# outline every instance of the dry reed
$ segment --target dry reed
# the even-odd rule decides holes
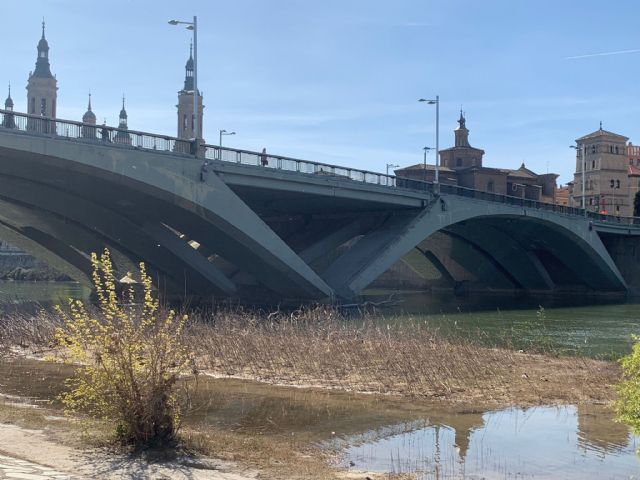
[[[607,396],[601,390],[593,395],[591,381],[583,382],[585,378],[601,379],[610,375],[606,362],[574,358],[552,359],[539,355],[528,355],[511,349],[486,347],[470,339],[446,340],[425,323],[413,322],[398,323],[369,315],[347,319],[333,308],[319,307],[289,313],[279,312],[268,314],[243,310],[218,312],[211,316],[202,315],[193,322],[188,333],[202,369],[224,375],[230,375],[282,384],[330,387],[353,391],[475,401],[479,399],[489,403],[535,403],[550,396],[544,387],[564,384],[573,389],[573,380],[566,383],[569,376],[583,386],[577,385],[581,398]],[[543,379],[544,365],[554,364],[556,372],[548,372]],[[539,380],[546,383],[551,375],[560,381],[538,387]],[[554,399],[564,399],[564,395],[555,395]],[[566,398],[576,397],[575,391]]]
[[[192,314],[185,334],[195,353],[199,370],[217,375],[253,379],[281,385],[314,386],[352,391],[438,399],[479,405],[532,404],[563,402],[604,402],[615,396],[613,385],[619,380],[620,370],[616,363],[585,358],[522,353],[512,348],[488,348],[481,332],[475,337],[446,338],[425,322],[401,322],[374,315],[345,316],[331,307],[318,307],[289,312],[264,312],[239,308],[219,310],[211,314]],[[0,354],[18,351],[32,353],[47,352],[59,321],[54,315],[43,312],[35,316],[11,314],[0,318]]]

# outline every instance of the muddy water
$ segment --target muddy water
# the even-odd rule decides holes
[[[626,427],[613,421],[611,412],[604,406],[551,406],[523,409],[514,408],[492,411],[466,411],[369,396],[276,387],[250,382],[200,376],[193,400],[194,408],[185,423],[200,429],[216,428],[247,435],[291,437],[337,451],[344,467],[385,472],[414,472],[421,478],[554,479],[640,478],[640,462],[635,453],[639,439],[631,435]],[[72,372],[68,367],[27,360],[0,363],[0,394],[27,397],[35,404],[52,399],[62,390],[63,381]]]

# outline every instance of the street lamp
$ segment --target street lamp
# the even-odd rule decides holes
[[[193,22],[180,21],[176,20],[170,20],[168,23],[175,26],[181,24],[187,25],[187,29],[193,31],[194,59],[194,123],[193,121],[194,129],[194,136],[196,140],[198,139],[199,129],[199,111],[198,99],[197,72],[197,16],[193,16]]]
[[[219,147],[222,147],[222,136],[225,135],[236,135],[236,133],[235,131],[231,132],[227,132],[225,129],[221,129],[220,131],[219,129]]]
[[[423,163],[423,179],[426,183],[427,179],[426,166],[427,166],[426,159],[428,150],[429,151],[434,149],[430,147],[423,147],[424,152]],[[436,166],[436,182],[434,183],[437,183],[437,163]]]
[[[436,148],[435,171],[434,184],[438,185],[439,181],[439,96],[436,96],[435,99],[426,99],[422,98],[417,101],[421,102],[425,102],[429,105],[434,105],[435,103],[436,109]]]
[[[392,168],[400,167],[400,165],[387,163],[386,166],[386,175],[389,176],[389,169]]]
[[[587,214],[586,209],[585,186],[586,155],[586,145],[583,143],[581,147],[572,145],[569,147],[575,149],[577,153],[580,152],[581,156],[582,165],[581,170],[582,168],[582,199],[581,203],[585,217]]]

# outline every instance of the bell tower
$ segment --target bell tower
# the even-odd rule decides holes
[[[194,70],[193,45],[191,45],[190,56],[185,65],[185,77],[183,89],[178,92],[178,103],[177,107],[178,111],[177,138],[187,140],[195,138],[194,129]],[[198,91],[198,138],[202,140],[203,124],[203,96]]]
[[[45,23],[43,19],[42,26],[42,36],[37,47],[37,57],[35,70],[29,75],[27,87],[27,110],[29,114],[50,118],[56,118],[57,86],[57,80],[51,72],[49,58],[49,46],[45,36]]]

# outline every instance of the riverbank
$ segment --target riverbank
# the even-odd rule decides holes
[[[260,472],[260,478],[286,479],[337,478],[362,478],[375,476],[331,468],[332,452],[317,446],[336,435],[346,435],[431,416],[434,410],[447,408],[448,416],[513,405],[606,404],[616,396],[614,386],[621,374],[617,363],[580,357],[562,357],[545,350],[546,343],[530,344],[528,350],[493,346],[472,339],[444,336],[428,324],[417,322],[399,324],[375,315],[348,319],[335,310],[317,309],[288,313],[270,313],[235,311],[217,312],[215,316],[194,316],[184,338],[195,353],[198,377],[193,411],[180,432],[184,448],[200,457],[212,456],[239,466],[234,475],[247,471]],[[56,325],[55,317],[46,314],[43,318],[16,317],[0,322],[0,343],[16,364],[5,359],[0,391],[20,398],[55,399],[71,369],[39,360],[20,366],[19,357],[43,358],[51,353],[51,338]],[[17,407],[3,403],[0,424],[12,422],[22,427],[53,433],[56,442],[72,440],[71,448],[95,448],[97,438],[108,438],[109,434],[98,429],[93,438],[79,437],[76,424],[58,420],[61,411]],[[137,460],[119,456],[126,465]],[[28,420],[34,413],[40,420]]]

